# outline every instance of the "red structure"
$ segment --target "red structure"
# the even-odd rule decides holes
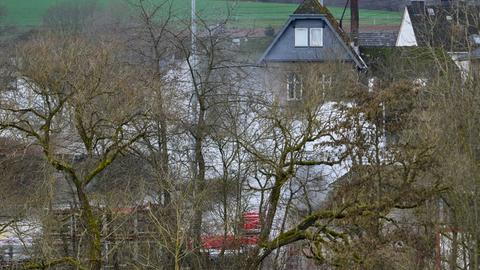
[[[252,232],[256,233],[260,230],[261,226],[260,220],[260,216],[258,212],[245,212],[243,215],[243,229],[247,232]]]
[[[227,235],[226,237],[217,235],[213,236],[208,236],[202,237],[202,247],[205,249],[214,249],[221,250],[222,248],[225,250],[238,249],[236,248],[244,247],[257,244],[259,239],[257,235],[247,236],[240,236],[236,237],[233,235]]]
[[[261,227],[260,216],[258,212],[245,212],[243,215],[243,220],[242,224],[243,232],[242,234],[237,236],[229,234],[226,236],[220,235],[206,236],[202,237],[202,246],[204,249],[229,250],[258,244],[259,239],[258,235],[260,231]]]

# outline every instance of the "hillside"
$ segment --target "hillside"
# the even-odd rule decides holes
[[[360,8],[366,9],[379,10],[397,11],[401,9],[405,5],[405,1],[399,0],[361,0],[359,2]],[[328,6],[344,7],[347,0],[324,0],[324,3]],[[257,0],[257,2],[285,3],[300,3],[304,0]]]
[[[399,0],[360,0],[359,3],[360,8],[366,9],[383,10],[397,11],[401,9],[401,8],[405,6],[405,1]],[[325,0],[325,4],[327,5],[338,6],[344,6],[346,1],[344,0]]]
[[[240,2],[236,2],[221,0],[202,0],[197,2],[197,8],[199,15],[212,21],[224,18],[227,10],[232,10],[231,23],[231,27],[247,29],[258,28],[263,28],[270,26],[277,28],[281,26],[292,12],[294,11],[298,4],[286,3],[275,3],[253,2],[244,1]],[[58,3],[58,0],[2,0],[2,4],[6,7],[6,17],[1,24],[25,28],[41,26],[45,12],[51,7]],[[401,19],[401,13],[389,11],[360,9],[361,25],[394,25],[399,23]],[[190,1],[184,0],[173,0],[173,8],[175,19],[188,21],[190,14]],[[114,3],[118,4],[117,0],[96,0],[97,4],[100,9],[109,9]],[[340,18],[343,10],[343,7],[330,7],[331,10],[335,17]],[[348,14],[345,19],[348,20]]]

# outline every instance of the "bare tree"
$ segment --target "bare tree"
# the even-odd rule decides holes
[[[100,269],[102,264],[102,255],[100,218],[87,192],[88,187],[97,179],[98,175],[111,165],[126,149],[140,139],[145,133],[146,124],[142,121],[144,113],[148,108],[142,107],[142,84],[137,82],[133,72],[121,63],[121,59],[113,54],[115,46],[105,43],[93,44],[79,38],[60,39],[48,35],[37,39],[20,48],[16,61],[17,67],[18,83],[15,89],[2,91],[1,108],[2,112],[1,129],[23,136],[41,148],[44,156],[51,166],[64,174],[67,181],[73,185],[81,214],[81,219],[86,232],[85,256],[81,255],[89,269]],[[51,264],[75,262],[70,258],[52,260]],[[31,264],[29,268],[42,267],[43,264]]]
[[[356,252],[340,260],[340,256],[348,254],[345,249],[358,240],[357,230],[349,230],[357,221],[369,216],[365,226],[357,226],[360,235],[369,235],[368,239],[377,239],[386,225],[382,220],[397,209],[418,208],[444,188],[439,182],[425,180],[432,158],[432,145],[428,142],[411,144],[419,139],[407,129],[404,133],[402,144],[389,147],[385,144],[381,105],[388,102],[377,97],[368,102],[358,97],[349,102],[345,101],[345,95],[356,93],[368,93],[353,75],[340,66],[327,68],[320,67],[295,70],[304,75],[303,88],[306,98],[300,107],[290,104],[283,105],[270,98],[261,103],[255,102],[250,105],[253,112],[250,122],[238,138],[239,142],[257,164],[262,185],[254,186],[266,195],[261,201],[262,227],[258,246],[251,251],[247,268],[257,268],[271,252],[284,246],[303,241],[309,248],[306,254],[322,262],[332,265],[354,267]],[[343,180],[349,195],[332,199],[331,204],[325,203],[312,207],[304,206],[305,212],[285,224],[281,220],[290,217],[284,212],[290,209],[287,195],[285,207],[280,203],[286,194],[295,194],[302,183],[291,185],[310,172],[310,178],[321,182],[322,174],[326,175],[335,170],[341,172],[333,180],[348,172],[354,175],[351,180]],[[321,189],[317,192],[311,190],[309,202],[324,200]],[[325,85],[323,78],[327,74],[326,70],[333,71],[332,83]],[[415,118],[411,117],[402,121],[413,125]],[[341,102],[326,102],[340,97]],[[296,202],[297,207],[301,207],[301,202]],[[324,257],[329,253],[333,257]],[[371,229],[373,234],[367,234]]]
[[[170,17],[173,16],[171,11],[167,12],[165,17],[158,13],[172,9],[172,4],[169,0],[150,6],[145,1],[131,2],[131,4],[139,13],[140,20],[138,26],[134,28],[133,38],[129,41],[136,44],[131,46],[134,54],[139,56],[138,59],[142,59],[137,64],[147,68],[148,73],[143,79],[151,84],[151,90],[148,94],[154,104],[155,111],[151,113],[150,121],[154,127],[151,131],[149,139],[145,141],[150,152],[150,161],[158,174],[158,178],[165,182],[159,186],[165,188],[165,192],[159,191],[163,197],[163,204],[168,205],[170,201],[170,196],[168,192],[169,188],[168,184],[169,178],[168,127],[170,121],[174,116],[169,112],[174,106],[176,98],[173,91],[175,81],[171,78],[167,78],[167,72],[176,67],[172,63],[168,63],[167,59],[172,56],[171,45],[166,40],[171,37],[169,30]]]
[[[438,175],[450,187],[449,191],[437,199],[437,215],[431,218],[439,225],[436,232],[441,246],[450,245],[451,248],[444,249],[446,253],[437,254],[437,264],[447,265],[452,269],[475,269],[479,267],[480,258],[479,251],[480,236],[478,232],[479,203],[478,198],[479,183],[478,178],[478,135],[478,125],[474,124],[478,118],[478,89],[476,81],[478,77],[476,70],[469,80],[460,88],[443,86],[453,86],[452,81],[446,78],[442,82],[433,87],[430,110],[428,112],[429,121],[425,128],[429,135],[434,137],[438,140],[437,147],[439,161]],[[437,251],[442,250],[439,245]]]
[[[198,32],[193,33],[195,40],[195,49],[193,49],[189,40],[193,31],[188,26],[186,30],[175,35],[174,46],[179,50],[189,88],[183,90],[189,101],[188,110],[181,121],[189,136],[187,139],[191,140],[190,170],[193,184],[193,192],[194,214],[191,226],[191,235],[193,243],[193,248],[197,253],[199,261],[201,245],[201,237],[204,232],[203,222],[206,205],[207,183],[208,178],[207,174],[214,161],[209,159],[207,153],[215,144],[211,142],[217,131],[226,134],[223,124],[230,119],[222,114],[222,109],[238,101],[238,92],[243,78],[240,72],[241,66],[235,63],[231,48],[229,35],[225,31],[228,18],[213,26],[201,18],[197,18]],[[229,166],[234,164],[223,159],[224,165]],[[201,268],[201,264],[196,264],[196,268]],[[234,145],[232,140],[226,144]],[[227,173],[223,170],[218,170]]]

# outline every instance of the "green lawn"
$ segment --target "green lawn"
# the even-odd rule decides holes
[[[265,3],[255,2],[241,2],[225,0],[197,0],[197,9],[200,16],[209,20],[213,20],[225,18],[227,10],[232,10],[231,15],[231,25],[240,28],[262,28],[270,25],[274,27],[278,27],[282,25],[297,6],[296,4]],[[46,10],[62,0],[1,0],[0,5],[4,5],[7,10],[7,15],[0,24],[22,27],[34,27],[42,24],[42,17]],[[398,24],[401,19],[401,13],[397,12],[366,10],[360,10],[361,24],[366,25],[385,25]],[[173,10],[176,18],[183,19],[188,19],[190,15],[190,0],[173,0]],[[109,4],[125,0],[97,0],[100,6],[106,8]],[[340,18],[343,8],[332,7],[331,10],[335,17]],[[165,1],[163,0],[151,0],[154,1]],[[347,11],[347,21],[349,12]]]

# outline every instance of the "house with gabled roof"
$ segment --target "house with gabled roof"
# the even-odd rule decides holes
[[[389,62],[390,56],[401,59],[400,67],[414,72],[404,72],[403,75],[414,81],[430,77],[430,73],[438,71],[431,68],[431,61],[423,56],[422,61],[414,61],[415,66],[421,66],[421,71],[410,69],[412,61],[403,61],[410,58],[419,60],[418,56],[426,54],[425,47],[417,38],[418,18],[410,16],[410,11],[415,3],[410,4],[405,10],[400,27],[398,32],[373,32],[359,33],[356,43],[353,37],[355,23],[352,22],[352,28],[349,34],[344,30],[331,13],[319,0],[304,0],[293,13],[257,62],[265,69],[265,88],[275,93],[281,103],[300,104],[303,97],[311,94],[305,82],[306,78],[311,78],[314,72],[315,78],[321,86],[330,85],[340,78],[336,74],[340,71],[356,70],[364,73],[365,86],[369,84],[370,78],[376,78],[383,80],[388,69],[383,65],[387,64],[396,69],[397,64]],[[370,65],[374,65],[377,70],[370,71]]]
[[[262,56],[260,62],[270,63],[274,62],[279,63],[284,62],[316,62],[343,61],[347,63],[351,63],[357,68],[361,70],[367,68],[363,60],[351,44],[347,34],[341,29],[336,20],[327,8],[322,5],[316,0],[305,0],[294,12]]]
[[[309,94],[304,90],[305,72],[316,71],[318,77],[324,84],[331,83],[332,79],[329,73],[332,65],[340,65],[345,69],[362,71],[367,70],[367,66],[348,36],[340,26],[330,11],[317,0],[305,0],[293,13],[260,58],[258,63],[265,68],[265,76],[266,88],[274,91],[281,102],[288,101],[292,103],[301,100],[304,96]]]

